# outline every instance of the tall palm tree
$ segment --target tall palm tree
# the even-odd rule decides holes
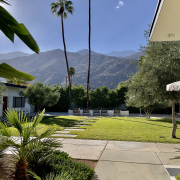
[[[67,70],[69,82],[69,92],[70,102],[72,101],[71,98],[71,85],[70,81],[69,66],[67,57],[66,48],[64,33],[64,24],[63,19],[66,19],[67,17],[67,13],[73,14],[74,9],[73,7],[73,3],[71,1],[63,0],[56,0],[56,3],[51,3],[51,9],[52,13],[57,15],[57,17],[61,17],[62,33],[64,47],[65,61],[66,59]]]
[[[90,82],[90,70],[91,56],[91,0],[89,0],[89,63],[88,70],[87,85],[87,108],[89,105],[89,96]]]
[[[72,77],[74,77],[75,72],[75,68],[71,67],[69,68],[69,72],[71,79],[71,88],[72,86]]]

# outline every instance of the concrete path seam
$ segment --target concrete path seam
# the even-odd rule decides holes
[[[117,162],[126,163],[140,164],[144,164],[157,165],[161,165],[163,164],[158,164],[150,163],[136,162],[132,162],[122,161],[118,160],[120,161],[107,160],[100,160],[102,163],[102,161],[106,162],[104,161],[109,162],[115,162],[119,163]]]
[[[155,143],[156,145],[162,153],[163,153],[163,152],[160,147],[159,147],[157,143]]]
[[[98,162],[101,157],[109,141],[108,140],[105,146],[100,155],[98,160]]]
[[[165,169],[165,170],[169,176],[171,180],[171,177],[166,168],[163,162],[160,158],[158,154],[155,152],[155,154],[156,154],[158,158],[161,162]]]

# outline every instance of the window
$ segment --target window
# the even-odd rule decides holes
[[[25,98],[23,97],[13,97],[13,108],[25,107]]]

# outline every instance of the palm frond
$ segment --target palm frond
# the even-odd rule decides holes
[[[64,19],[68,18],[67,17],[67,13],[65,11],[63,15]]]
[[[22,126],[26,119],[26,117],[22,115],[19,111],[19,114],[16,110],[12,109],[8,109],[5,113],[6,120],[9,122],[10,122],[11,125],[17,129],[20,135],[21,135],[23,130],[23,126]]]
[[[0,122],[0,135],[8,137],[10,137],[14,134],[13,133],[10,129],[5,122]]]
[[[8,5],[12,5],[9,3],[13,2],[10,0],[0,0],[0,3]]]
[[[41,113],[40,115],[36,115],[33,121],[32,125],[32,129],[36,128],[37,124],[40,123],[43,118],[43,117],[45,110],[45,108]]]
[[[45,139],[41,140],[42,145],[49,147],[56,147],[54,148],[61,147],[62,146],[61,142],[58,141],[60,140],[53,138],[43,138]]]

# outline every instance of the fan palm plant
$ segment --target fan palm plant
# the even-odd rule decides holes
[[[65,40],[64,31],[64,22],[63,20],[67,18],[67,13],[73,14],[74,9],[73,7],[73,3],[71,1],[63,0],[56,0],[56,3],[51,3],[51,10],[54,15],[55,13],[57,17],[61,17],[62,33],[64,47],[65,61],[66,59],[67,70],[69,82],[69,92],[70,102],[72,101],[71,96],[71,85],[70,81],[69,66],[67,56]]]
[[[28,170],[28,166],[33,169],[34,164],[38,165],[45,161],[51,154],[53,149],[60,146],[61,144],[56,140],[52,138],[47,138],[51,135],[57,130],[53,128],[50,128],[40,133],[40,128],[36,127],[41,121],[43,117],[44,111],[43,109],[42,113],[38,116],[35,116],[29,123],[27,118],[23,113],[17,113],[17,111],[13,110],[9,110],[5,112],[6,116],[7,123],[0,122],[0,139],[1,137],[0,145],[0,149],[1,151],[7,149],[5,148],[11,147],[14,154],[15,160],[16,158],[15,170],[11,177],[12,179],[17,180],[27,180],[29,176]],[[18,131],[19,136],[15,138],[14,135],[15,131],[17,133]],[[13,127],[14,128],[9,128],[9,126]],[[30,137],[33,135],[35,137]],[[11,129],[15,129],[14,131]]]

